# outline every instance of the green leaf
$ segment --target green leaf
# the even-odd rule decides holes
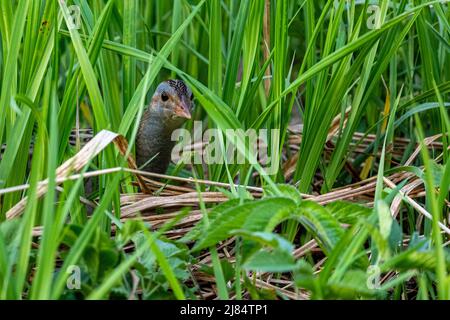
[[[270,196],[280,196],[280,194],[285,197],[293,200],[295,203],[300,204],[302,198],[301,194],[298,190],[298,189],[291,185],[285,184],[278,184],[275,186],[279,189],[277,190],[273,190],[272,186],[268,186],[263,190]]]
[[[143,79],[142,79],[132,97],[124,115],[118,131],[121,135],[127,136],[129,130],[138,113],[141,103],[141,99],[148,91],[150,86],[160,71],[164,64],[164,61],[176,47],[186,29],[194,18],[198,13],[206,0],[202,0],[194,9],[190,15],[186,18],[182,24],[166,43],[162,49],[158,52],[158,57],[151,56],[151,60],[149,62],[148,70]]]
[[[327,209],[312,201],[303,201],[297,210],[296,217],[301,224],[310,231],[326,253],[327,255],[340,240],[343,236],[344,232],[338,221]]]
[[[232,232],[232,234],[240,236],[247,240],[251,240],[257,242],[263,246],[268,246],[275,249],[288,253],[292,253],[294,249],[293,244],[284,238],[275,233],[263,232],[251,232],[244,230],[236,230]]]
[[[237,229],[242,229],[252,231],[260,231],[264,229],[271,217],[282,211],[292,210],[295,206],[294,202],[292,200],[284,198],[271,198],[243,204],[221,212],[214,220],[210,221],[210,224],[204,232],[203,237],[199,239],[192,250],[196,251],[213,246],[219,242],[228,238],[232,235],[231,231]]]
[[[20,0],[17,7],[12,28],[13,39],[9,45],[9,49],[6,60],[5,69],[3,73],[1,84],[0,103],[0,144],[3,140],[3,136],[6,120],[7,108],[10,104],[13,85],[14,76],[16,73],[16,69],[18,62],[18,57],[27,14],[30,1],[28,0]]]
[[[416,245],[403,252],[399,253],[383,263],[380,267],[383,270],[388,270],[397,269],[401,271],[417,270],[433,272],[436,268],[437,264],[437,258],[433,250],[421,250],[420,246]],[[447,249],[445,252],[446,269],[450,272],[450,253]]]
[[[359,219],[363,219],[368,217],[372,211],[372,209],[359,204],[339,200],[333,202],[326,205],[326,209],[341,223],[351,224],[355,224]]]
[[[388,239],[391,232],[391,229],[393,221],[390,210],[388,206],[384,201],[380,200],[379,200],[376,205],[376,210],[378,214],[378,220],[380,232],[381,236],[385,239]]]
[[[296,264],[294,259],[292,255],[282,250],[275,250],[270,251],[264,250],[259,251],[253,255],[244,263],[242,267],[247,270],[251,270],[261,272],[286,272],[294,270],[296,268]]]
[[[223,272],[224,278],[226,282],[233,280],[234,274],[235,276],[234,268],[233,264],[228,261],[229,260],[224,259],[220,259],[220,264]],[[213,267],[206,265],[202,265],[201,264],[200,271],[215,277],[214,269]]]
[[[306,289],[315,293],[317,288],[317,281],[313,268],[308,262],[303,259],[302,259],[298,261],[297,266],[294,273],[294,280],[297,287]]]
[[[88,55],[84,47],[80,36],[76,28],[68,27],[74,47],[76,53],[79,61],[82,72],[90,98],[91,99],[94,112],[94,116],[96,123],[96,129],[99,130],[108,128],[109,124],[108,123],[103,100],[98,85],[96,76]],[[71,17],[67,5],[62,1],[58,1],[65,20],[68,26],[72,23]],[[109,6],[113,6],[114,0],[109,0]]]
[[[327,288],[329,292],[328,298],[335,299],[353,299],[357,298],[361,296],[367,298],[373,298],[380,294],[377,290],[369,288],[368,283],[369,279],[367,273],[361,270],[349,270],[344,276],[342,280],[338,282],[333,282],[328,284]]]
[[[235,207],[241,203],[240,199],[232,199],[218,205],[211,209],[208,214],[208,219],[213,222],[218,216],[227,210]],[[185,243],[196,240],[203,236],[204,229],[206,228],[204,219],[202,219],[183,237],[180,241]]]

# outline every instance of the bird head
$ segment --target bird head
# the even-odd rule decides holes
[[[152,98],[151,107],[154,114],[156,113],[167,125],[175,127],[179,126],[189,119],[191,119],[191,112],[193,108],[193,96],[192,92],[182,80],[168,80],[159,84]]]

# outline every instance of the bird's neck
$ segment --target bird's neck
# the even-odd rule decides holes
[[[149,108],[144,114],[140,124],[137,140],[137,161],[139,166],[141,166],[149,161],[149,159],[154,159],[143,170],[159,173],[164,173],[169,163],[172,149],[175,143],[171,138],[174,128],[170,121],[161,114]]]
[[[170,141],[172,132],[174,128],[168,120],[161,115],[161,113],[150,110],[148,110],[148,115],[143,121],[144,130],[147,131],[146,136],[156,137],[160,140],[166,140]]]

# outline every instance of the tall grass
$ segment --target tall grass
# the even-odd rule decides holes
[[[0,297],[17,299],[112,298],[201,298],[210,291],[222,298],[268,298],[292,296],[283,289],[273,292],[260,287],[266,271],[294,284],[296,298],[450,298],[448,237],[439,223],[448,224],[450,173],[449,157],[450,55],[450,7],[444,1],[357,1],[183,0],[169,1],[61,0],[57,1],[19,0],[0,2],[0,232]],[[220,131],[219,142],[224,152],[232,139],[237,151],[245,155],[247,163],[237,164],[226,160],[220,164],[184,166],[169,169],[176,175],[221,183],[208,189],[203,183],[188,186],[199,196],[195,207],[203,216],[184,238],[172,240],[163,231],[173,230],[189,210],[178,210],[158,232],[145,223],[124,219],[121,213],[131,200],[123,196],[138,192],[130,170],[98,175],[92,180],[94,192],[87,192],[83,173],[126,166],[126,158],[111,144],[83,168],[81,176],[61,184],[57,181],[56,168],[80,151],[80,143],[69,144],[73,128],[93,128],[93,136],[105,130],[120,133],[130,142],[126,152],[132,154],[139,121],[156,85],[171,76],[185,80],[195,94],[194,119]],[[257,159],[245,138],[232,136],[227,129],[279,129],[279,133],[268,138],[269,157],[281,170],[267,176],[264,166],[250,161]],[[377,179],[376,188],[348,198],[351,202],[338,201],[358,183],[369,183]],[[80,267],[83,275],[81,290],[70,290],[67,285],[73,265]],[[221,205],[204,203],[202,193],[217,190],[231,199]],[[203,291],[196,272],[213,276],[218,285]],[[408,200],[405,191],[417,178],[425,188]],[[23,215],[8,220],[7,213],[27,198]],[[292,252],[312,242],[320,248],[320,253],[308,249],[300,258]],[[373,278],[368,269],[386,277],[377,288],[367,285]],[[48,190],[42,200],[38,196],[39,182],[47,179]],[[301,142],[293,146],[291,140],[301,126]],[[433,217],[423,221],[416,204]],[[385,184],[387,177],[395,176],[396,188]],[[244,187],[260,187],[257,197]],[[81,13],[79,25],[73,26],[75,12]],[[399,157],[399,139],[407,142]],[[86,202],[96,205],[92,213],[85,207]],[[435,145],[425,138],[435,136]],[[323,203],[328,194],[337,194]],[[138,277],[138,289],[132,287]],[[38,237],[35,227],[42,227]]]

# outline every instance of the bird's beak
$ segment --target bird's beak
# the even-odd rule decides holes
[[[181,118],[188,119],[188,120],[191,119],[191,114],[187,105],[183,102],[182,102],[176,106],[175,113],[176,116]]]

